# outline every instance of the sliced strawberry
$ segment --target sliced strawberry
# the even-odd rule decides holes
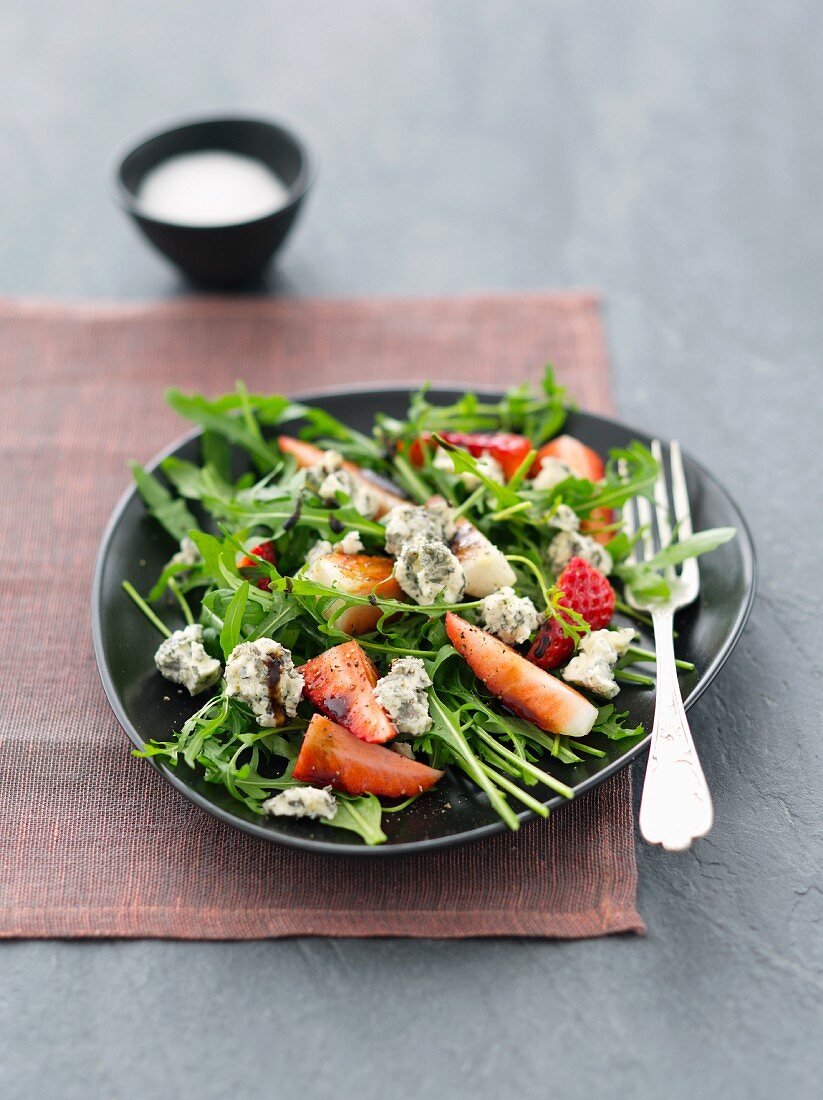
[[[515,713],[549,732],[582,738],[589,733],[597,717],[597,709],[578,692],[525,659],[498,639],[449,611],[446,616],[446,629],[452,644],[490,691]]]
[[[506,480],[510,480],[531,450],[531,445],[528,439],[521,435],[501,432],[493,433],[467,433],[446,431],[439,433],[441,438],[455,446],[465,450],[477,458],[487,454],[494,458],[502,467]],[[431,433],[424,433],[419,439],[414,441],[409,452],[410,461],[417,466],[423,466],[423,448],[431,441]]]
[[[574,437],[567,435],[561,435],[543,445],[539,450],[529,475],[535,477],[539,473],[544,458],[553,457],[565,463],[576,477],[597,483],[605,478],[605,464],[600,455],[592,449]],[[612,538],[613,532],[605,529],[614,522],[614,512],[608,508],[596,508],[581,524],[581,530],[589,534],[599,542],[604,544]]]
[[[270,577],[264,574],[258,563],[248,556],[243,555],[238,562],[238,569],[241,574],[260,589],[264,591],[270,591]],[[251,553],[276,566],[276,555],[275,544],[271,539],[266,541],[252,548]]]
[[[304,694],[318,711],[343,725],[362,741],[384,743],[396,737],[396,731],[386,712],[381,708],[372,692],[379,678],[375,666],[356,640],[332,648],[306,663],[301,670],[305,680]]]
[[[573,557],[566,566],[558,579],[557,584],[564,594],[562,603],[573,611],[582,616],[592,630],[604,629],[609,624],[613,616],[615,605],[615,592],[607,578],[587,562],[579,557]],[[565,634],[558,620],[552,617],[544,622],[528,654],[528,659],[544,669],[550,670],[558,667],[571,657],[574,650],[574,641]]]
[[[348,554],[333,552],[316,560],[310,568],[309,575],[312,580],[354,595],[375,595],[387,599],[403,600],[403,592],[393,575],[394,561],[388,558],[363,554]],[[343,632],[353,636],[369,632],[375,628],[382,614],[381,609],[370,605],[359,605],[348,608],[335,621],[335,625]],[[340,604],[336,602],[328,608],[329,618]]]
[[[314,715],[308,728],[293,771],[294,778],[315,785],[330,785],[336,789],[354,795],[368,794],[396,798],[410,797],[431,789],[444,773],[419,762],[408,759],[377,744],[369,744],[360,740],[344,727],[320,715]]]
[[[378,475],[363,470],[356,464],[347,460],[343,464],[343,468],[364,484],[377,498],[379,505],[375,518],[379,518],[398,504],[407,503],[406,499],[392,489],[389,483]],[[280,436],[277,441],[281,451],[294,457],[299,467],[306,468],[318,465],[323,460],[324,450],[308,442],[287,436]]]

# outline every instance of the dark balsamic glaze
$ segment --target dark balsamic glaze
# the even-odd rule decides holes
[[[269,699],[273,713],[280,725],[286,719],[280,702],[279,688],[282,672],[282,662],[277,656],[270,656],[266,662]]]
[[[546,629],[541,629],[538,634],[534,647],[533,655],[533,659],[538,660],[542,659],[549,647],[551,639],[551,632]]]
[[[302,497],[298,497],[296,506],[293,512],[283,523],[283,531],[289,531],[298,523],[302,510]]]

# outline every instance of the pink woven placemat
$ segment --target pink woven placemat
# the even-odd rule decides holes
[[[583,406],[610,411],[609,375],[596,296],[533,294],[438,300],[345,302],[196,299],[157,305],[70,305],[0,302],[0,514],[0,851],[0,935],[7,937],[169,937],[185,939],[247,939],[290,935],[467,937],[500,935],[578,937],[644,929],[635,907],[636,879],[630,774],[628,770],[545,821],[474,844],[422,856],[364,861],[310,855],[262,842],[228,828],[187,802],[144,762],[131,757],[129,743],[110,712],[97,675],[90,638],[90,585],[96,548],[107,517],[128,482],[126,459],[146,460],[185,428],[162,404],[166,384],[216,395],[242,376],[252,389],[294,392],[334,385],[426,380],[503,385],[537,376],[548,359]]]

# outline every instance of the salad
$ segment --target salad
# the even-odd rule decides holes
[[[620,507],[633,496],[652,496],[658,464],[639,441],[602,456],[563,431],[569,406],[549,367],[538,390],[519,385],[497,400],[468,393],[451,405],[438,404],[425,387],[411,397],[405,420],[378,414],[370,435],[354,430],[325,411],[283,397],[252,394],[243,385],[217,399],[168,391],[170,407],[202,427],[200,463],[168,456],[153,475],[134,462],[131,468],[146,508],[178,546],[149,592],[141,595],[128,579],[123,588],[163,636],[155,655],[156,674],[205,701],[181,727],[136,754],[199,770],[256,815],[309,820],[356,833],[367,845],[384,842],[383,814],[399,813],[437,786],[448,768],[463,773],[506,825],[517,830],[521,808],[547,817],[546,792],[572,798],[562,770],[589,755],[604,756],[597,740],[643,736],[618,706],[622,683],[654,685],[636,666],[655,658],[638,644],[630,608],[619,598],[623,583],[644,596],[666,598],[667,551],[640,565],[629,563],[633,542],[621,528]],[[725,528],[697,533],[677,545],[677,560],[713,549],[735,533]],[[165,622],[172,604],[186,625],[173,631]]]

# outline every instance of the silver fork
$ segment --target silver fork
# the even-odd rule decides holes
[[[657,696],[650,751],[641,800],[639,820],[641,834],[648,843],[660,844],[668,851],[686,850],[693,840],[703,836],[710,830],[713,819],[712,801],[688,725],[677,676],[673,640],[674,612],[694,602],[699,592],[699,571],[696,559],[692,558],[682,564],[679,573],[671,566],[664,573],[671,591],[670,599],[664,601],[639,598],[626,586],[625,599],[633,608],[650,613],[653,623],[657,661]],[[632,536],[640,527],[641,535],[628,561],[649,560],[657,548],[670,545],[673,535],[670,515],[674,516],[675,538],[686,538],[692,534],[691,515],[679,444],[672,440],[669,449],[672,506],[670,510],[662,446],[655,439],[650,447],[660,469],[654,491],[654,515],[649,501],[641,496],[623,506],[624,529]]]

